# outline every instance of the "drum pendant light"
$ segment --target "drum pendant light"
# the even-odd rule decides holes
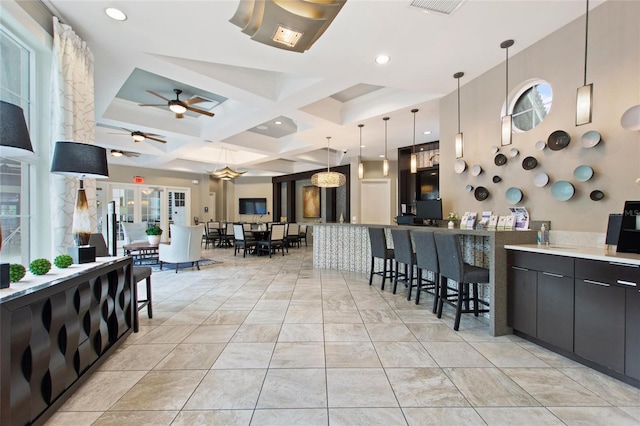
[[[585,29],[584,70],[583,86],[577,89],[576,106],[576,126],[578,126],[591,123],[592,119],[592,106],[593,84],[587,84],[587,66],[588,44],[589,7],[589,0],[586,0]]]
[[[385,146],[384,150],[383,171],[383,176],[386,176],[385,177],[389,175],[389,163],[387,157],[387,125],[389,118],[390,117],[384,117],[383,120],[385,124]]]
[[[359,179],[363,179],[364,175],[364,167],[362,159],[362,129],[364,126],[364,124],[358,124],[359,129],[360,133],[359,150],[359,156],[358,173],[358,177]]]
[[[506,73],[505,86],[506,90],[505,97],[505,114],[501,120],[502,125],[501,130],[501,146],[510,145],[512,142],[512,116],[509,112],[509,106],[508,97],[509,91],[508,76],[509,78],[508,69],[508,53],[509,47],[513,46],[515,40],[510,40],[503,41],[500,45],[501,48],[505,49],[506,53]]]
[[[412,109],[411,111],[413,114],[413,140],[412,153],[410,159],[410,173],[414,174],[417,173],[417,155],[415,152],[415,137],[416,117],[416,113],[420,110],[416,109]]]
[[[330,171],[330,141],[331,137],[326,137],[327,141],[327,171],[319,172],[312,175],[311,179],[311,183],[316,186],[324,188],[333,188],[341,186],[346,183],[346,178],[344,174],[338,172]]]
[[[453,76],[457,81],[457,108],[458,128],[458,132],[455,137],[455,151],[456,159],[463,157],[463,134],[460,129],[460,78],[464,76],[464,72],[456,72]]]

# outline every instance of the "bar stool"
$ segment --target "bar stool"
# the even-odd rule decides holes
[[[489,312],[489,308],[480,310],[479,305],[489,306],[488,302],[478,299],[478,283],[489,283],[489,270],[464,263],[457,235],[435,232],[434,237],[436,243],[441,281],[440,282],[440,293],[437,316],[441,319],[443,303],[447,302],[456,308],[456,314],[454,324],[454,330],[458,331],[462,313],[473,313],[477,317],[479,313]],[[446,279],[457,281],[457,293],[448,295],[448,290],[452,290],[447,284]],[[472,295],[469,297],[469,284],[472,284]],[[473,310],[469,306],[469,302],[473,302]]]
[[[425,290],[434,295],[432,311],[435,315],[437,311],[439,290],[439,272],[438,255],[433,232],[419,232],[412,232],[416,255],[417,275],[417,291],[415,304],[419,304],[421,290]],[[429,271],[433,273],[433,282],[423,277],[425,271]]]
[[[395,260],[395,272],[393,292],[395,295],[398,281],[403,282],[407,287],[407,300],[411,300],[412,287],[417,285],[417,277],[414,277],[414,268],[416,264],[416,256],[414,252],[409,230],[403,229],[392,229],[391,232],[394,246]],[[399,263],[404,264],[404,274],[399,273]],[[398,279],[404,276],[404,280]],[[415,278],[416,284],[413,283]]]
[[[384,228],[376,228],[370,227],[368,229],[371,248],[371,270],[369,280],[369,285],[372,285],[373,274],[382,276],[382,281],[381,290],[384,290],[385,282],[386,278],[393,279],[393,262],[395,255],[394,250],[387,247],[385,232]],[[383,267],[382,271],[375,271],[374,269],[376,257],[383,260]],[[388,265],[390,269],[386,269]]]

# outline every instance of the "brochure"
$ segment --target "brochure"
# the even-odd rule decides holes
[[[516,230],[529,230],[529,213],[525,207],[510,207],[509,209],[512,215],[515,219],[515,226],[514,226]]]

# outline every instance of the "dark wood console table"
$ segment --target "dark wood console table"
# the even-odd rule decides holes
[[[29,277],[7,289],[0,290],[0,425],[42,425],[88,377],[122,342],[132,332],[133,316],[136,311],[134,290],[132,286],[132,259],[128,257],[114,257],[83,265],[74,265],[66,270],[53,269],[52,273],[39,277]]]

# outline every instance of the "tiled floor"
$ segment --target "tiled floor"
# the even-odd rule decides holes
[[[224,262],[200,269],[153,273],[154,318],[150,320],[141,312],[141,331],[128,337],[127,341],[46,424],[51,425],[386,425],[559,425],[640,425],[640,391],[514,336],[490,337],[485,324],[469,315],[463,316],[460,332],[452,331],[452,310],[447,310],[440,321],[430,311],[430,298],[425,296],[420,307],[405,300],[405,295],[379,291],[379,280],[369,287],[366,275],[313,269],[312,248],[292,249],[287,256],[234,258],[232,249],[207,250],[203,256]]]

